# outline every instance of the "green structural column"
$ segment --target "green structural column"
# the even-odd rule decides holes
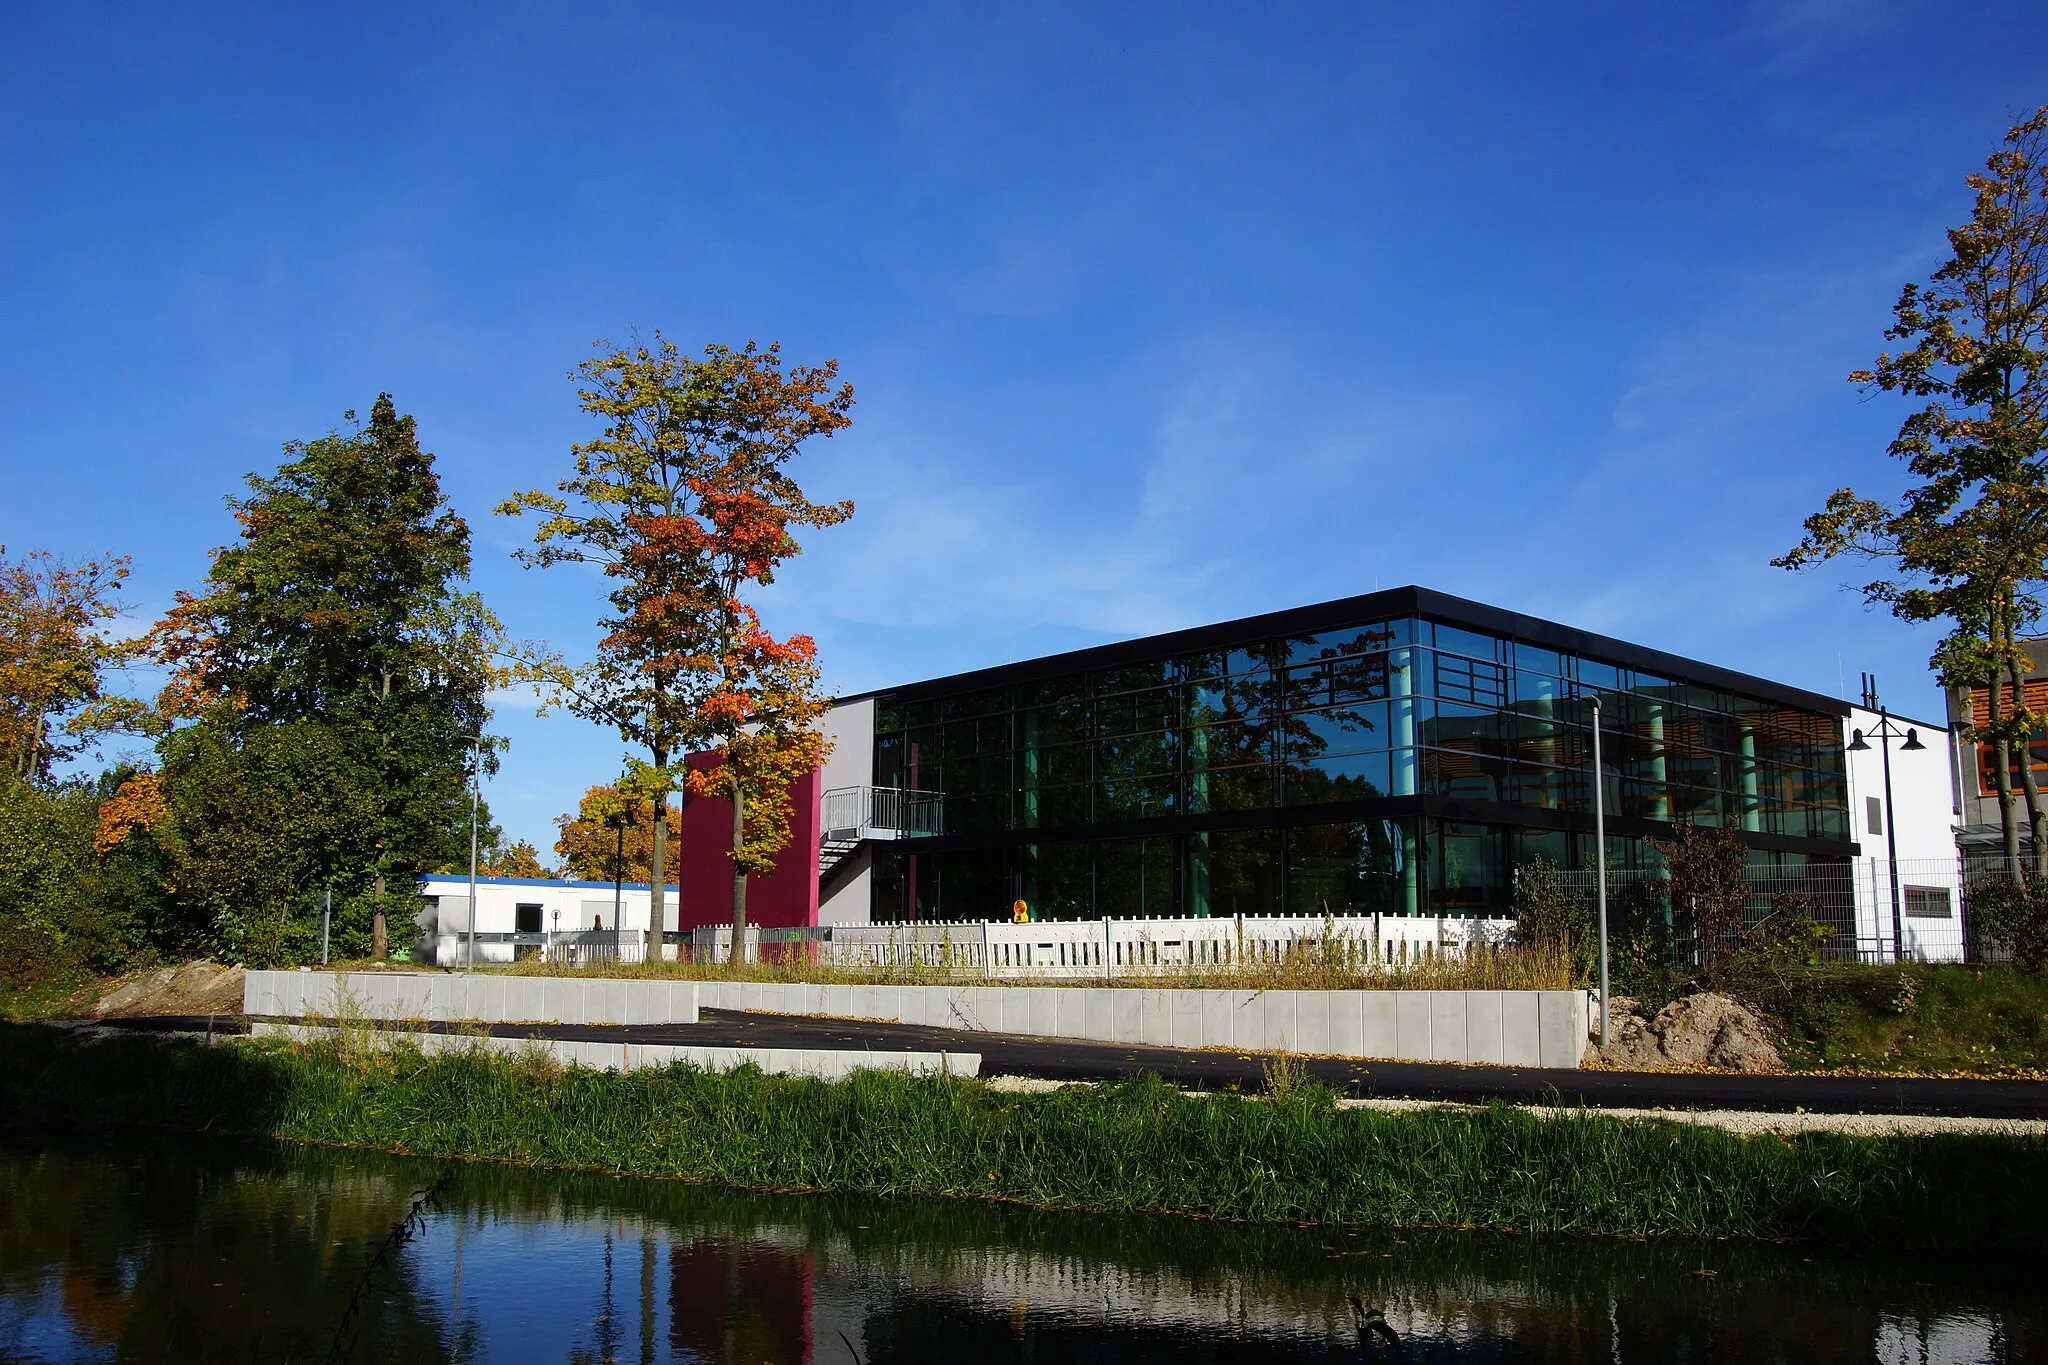
[[[1742,728],[1740,747],[1743,767],[1741,776],[1742,828],[1747,831],[1760,831],[1762,826],[1754,728],[1745,724]]]
[[[1211,917],[1212,886],[1210,833],[1198,832],[1188,835],[1185,885],[1186,897],[1186,914],[1199,918]]]
[[[1417,762],[1414,690],[1415,650],[1397,650],[1390,657],[1389,686],[1391,698],[1392,796],[1414,796],[1417,792],[1416,769]]]

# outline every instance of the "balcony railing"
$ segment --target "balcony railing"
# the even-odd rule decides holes
[[[831,842],[850,842],[872,839],[898,839],[942,834],[942,797],[936,792],[882,787],[860,786],[828,790],[821,798],[822,838]]]

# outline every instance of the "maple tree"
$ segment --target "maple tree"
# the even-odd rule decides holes
[[[807,730],[827,704],[816,695],[815,646],[805,635],[778,642],[762,626],[745,593],[772,581],[777,566],[800,551],[796,530],[831,526],[852,515],[851,503],[813,504],[784,469],[804,442],[850,426],[851,385],[837,382],[837,365],[783,367],[779,347],[709,345],[692,357],[656,332],[653,345],[606,349],[577,366],[579,403],[605,424],[597,439],[573,446],[574,473],[552,492],[518,493],[500,506],[502,515],[539,514],[534,546],[520,556],[532,568],[568,562],[600,566],[612,584],[595,658],[573,668],[542,646],[523,650],[522,674],[544,685],[549,702],[612,728],[649,758],[634,761],[626,786],[655,804],[648,877],[654,889],[650,957],[661,956],[669,795],[684,780],[695,795],[715,794],[733,803],[733,906],[736,932],[744,927],[746,882],[787,838],[786,791],[775,786],[782,776],[823,757],[823,741]],[[677,772],[677,762],[694,747],[714,750],[721,759],[716,775]]]
[[[75,754],[102,733],[137,722],[141,708],[105,689],[109,672],[134,659],[139,646],[110,634],[109,626],[121,613],[115,596],[131,571],[126,556],[72,561],[39,550],[10,561],[0,545],[0,758],[9,774],[21,781],[49,781],[54,764]]]
[[[623,881],[651,884],[653,864],[653,838],[657,821],[654,801],[648,796],[624,793],[617,783],[592,786],[584,794],[575,813],[555,817],[559,835],[554,848],[568,877],[589,881],[612,881],[620,831],[606,821],[623,813],[628,821],[623,831]],[[680,808],[670,804],[666,823],[672,824],[680,818]]]
[[[1861,586],[1866,599],[1909,621],[1946,621],[1950,628],[1930,660],[1947,687],[1989,686],[1989,718],[1970,737],[1993,742],[2005,857],[2012,877],[2022,878],[2012,772],[2017,765],[2028,813],[2036,879],[2048,879],[2048,809],[2030,761],[2012,762],[2045,721],[2027,702],[2022,677],[2031,667],[2020,641],[2042,614],[2041,588],[2048,556],[2048,105],[2014,126],[1980,172],[1966,179],[1975,199],[1969,221],[1948,231],[1950,257],[1924,282],[1904,286],[1885,339],[1904,345],[1849,377],[1863,387],[1925,402],[1906,417],[1889,448],[1917,481],[1892,503],[1840,488],[1805,522],[1802,542],[1772,563],[1794,570],[1843,555],[1885,564],[1887,573]]]

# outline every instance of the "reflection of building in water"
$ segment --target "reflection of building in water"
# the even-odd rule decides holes
[[[758,1242],[736,1245],[718,1239],[704,1238],[675,1244],[669,1250],[670,1347],[687,1358],[720,1361],[809,1362],[812,1358],[812,1265],[807,1251],[791,1251]]]

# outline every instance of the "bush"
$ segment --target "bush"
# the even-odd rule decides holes
[[[1553,863],[1541,857],[1517,870],[1514,903],[1514,942],[1524,949],[1544,949],[1564,954],[1572,964],[1578,981],[1588,981],[1597,970],[1597,930],[1592,913],[1582,896],[1565,888]]]
[[[2008,951],[2019,968],[2039,976],[2048,964],[2048,887],[2039,884],[2029,887],[2005,877],[1988,877],[1970,883],[1966,904],[1977,934],[1988,944]]]

